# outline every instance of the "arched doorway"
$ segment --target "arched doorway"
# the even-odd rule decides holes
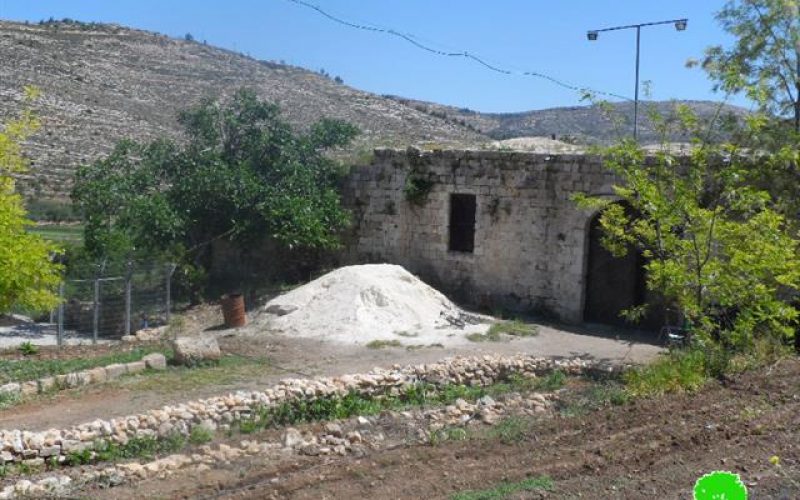
[[[647,291],[645,283],[644,260],[640,252],[632,249],[624,256],[619,258],[612,255],[601,243],[602,231],[599,220],[601,215],[597,213],[590,222],[588,230],[588,253],[585,283],[584,321],[592,323],[620,326],[652,328],[658,327],[648,318],[644,318],[642,322],[636,325],[630,323],[620,316],[621,311],[644,304],[647,297]]]

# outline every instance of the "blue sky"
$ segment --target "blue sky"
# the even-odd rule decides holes
[[[416,36],[421,41],[445,51],[467,51],[505,68],[544,73],[582,87],[589,87],[633,97],[635,30],[603,33],[597,42],[587,42],[587,29],[684,17],[689,18],[688,31],[678,32],[670,25],[647,28],[642,31],[641,80],[651,82],[653,99],[719,99],[702,70],[683,67],[688,58],[700,58],[706,45],[730,42],[714,20],[714,13],[722,7],[724,0],[673,0],[662,2],[647,0],[307,0],[334,14],[352,21],[375,25]],[[393,94],[485,111],[507,112],[579,104],[579,95],[540,79],[495,74],[464,58],[445,58],[424,52],[397,37],[351,29],[334,23],[314,11],[286,0],[113,0],[0,0],[0,18],[35,21],[52,17],[118,23],[180,37],[188,33],[211,44],[234,49],[260,59],[281,61],[342,77],[347,85],[379,94]]]

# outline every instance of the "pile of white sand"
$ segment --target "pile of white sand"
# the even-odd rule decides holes
[[[444,345],[463,342],[466,334],[473,333],[486,333],[491,318],[466,313],[439,292],[426,284],[399,265],[374,264],[343,267],[268,302],[259,320],[267,329],[292,335],[364,345],[372,341],[397,341],[407,346]]]

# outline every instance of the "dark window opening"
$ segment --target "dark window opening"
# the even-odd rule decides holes
[[[450,201],[449,247],[449,251],[473,253],[474,249],[474,244],[476,213],[476,196],[469,194],[451,194]]]

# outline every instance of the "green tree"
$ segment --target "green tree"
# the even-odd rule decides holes
[[[58,298],[53,292],[60,280],[60,266],[53,263],[51,256],[61,251],[55,246],[47,242],[37,235],[29,233],[26,229],[32,224],[27,218],[22,197],[15,190],[14,175],[24,172],[28,164],[23,156],[20,144],[38,128],[39,124],[32,112],[26,109],[19,118],[6,123],[0,135],[0,313],[8,312],[14,308],[45,310],[57,304]],[[36,98],[37,90],[29,87],[25,89],[27,103]]]
[[[107,158],[79,169],[72,197],[86,221],[85,239],[87,251],[96,258],[116,260],[138,255],[160,255],[181,261],[183,274],[200,282],[212,265],[210,246],[215,240],[226,239],[240,245],[270,241],[285,249],[328,249],[337,246],[337,232],[348,223],[348,215],[341,207],[336,186],[340,166],[324,154],[326,150],[347,145],[357,133],[356,127],[335,120],[323,119],[303,134],[298,134],[282,119],[277,106],[260,100],[250,90],[239,90],[226,102],[207,100],[180,115],[179,120],[186,132],[187,142],[181,145],[165,140],[142,144],[130,141],[121,142]]]
[[[700,343],[722,347],[727,352],[747,352],[758,339],[775,335],[787,340],[793,337],[798,314],[790,302],[800,288],[800,261],[797,256],[798,240],[784,218],[774,207],[774,199],[769,192],[752,183],[751,171],[763,162],[775,161],[778,155],[752,152],[732,144],[711,145],[698,142],[687,156],[675,155],[667,145],[651,156],[629,139],[604,151],[604,163],[621,181],[614,189],[616,199],[577,196],[577,200],[582,207],[602,210],[600,222],[604,232],[603,245],[620,257],[635,247],[644,255],[647,286],[679,309],[688,320]],[[688,108],[679,109],[680,123],[696,136],[700,131],[692,128],[698,121]],[[645,311],[635,308],[626,313],[634,319]],[[631,208],[627,210],[615,200],[620,200]]]
[[[800,18],[797,0],[730,0],[716,16],[724,29],[736,39],[732,47],[712,46],[706,50],[703,66],[716,83],[716,89],[729,93],[744,93],[759,104],[763,112],[779,117],[791,117],[794,132],[800,132]]]

